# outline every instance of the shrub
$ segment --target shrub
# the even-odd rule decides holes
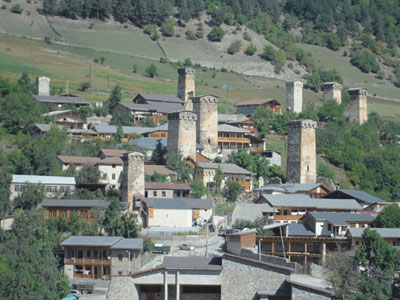
[[[156,25],[152,24],[149,24],[145,26],[143,30],[145,34],[147,34],[151,36],[155,34],[157,30]]]
[[[253,40],[252,39],[251,36],[248,32],[244,32],[243,35],[244,40],[249,41]]]
[[[44,39],[44,40],[47,44],[51,44],[51,40],[49,36],[48,38],[47,35]]]
[[[235,202],[240,194],[243,190],[243,188],[239,183],[230,181],[225,185],[224,192],[224,197],[230,202]]]
[[[242,42],[239,40],[234,41],[232,44],[231,44],[227,50],[228,53],[232,55],[238,52],[240,49],[242,45]]]
[[[132,68],[132,72],[135,73],[137,73],[138,68],[136,64],[134,64]]]
[[[84,92],[88,90],[90,87],[90,83],[88,82],[81,82],[79,85],[79,90]]]
[[[367,50],[361,50],[363,51],[358,51],[353,54],[351,59],[350,62],[352,64],[358,68],[362,71],[366,73],[372,72],[377,73],[380,69],[379,65],[377,64],[375,55]]]
[[[190,58],[186,58],[184,62],[184,66],[187,67],[192,67],[193,65],[192,60],[191,62]]]
[[[166,58],[162,57],[161,57],[159,61],[161,61],[159,62],[164,64],[168,62],[167,61]]]
[[[258,48],[254,45],[256,44],[251,43],[246,49],[245,53],[250,56],[252,56],[256,53],[257,49]]]
[[[221,68],[221,72],[228,72],[228,69],[227,69],[223,67]]]
[[[2,6],[2,9],[6,9],[7,7],[4,3]]]
[[[377,78],[380,79],[384,79],[385,77],[385,73],[381,70],[382,71],[378,71],[377,74]]]
[[[151,64],[146,70],[147,75],[152,78],[158,75],[157,72],[157,67],[153,64]]]
[[[151,39],[154,41],[158,40],[160,37],[159,33],[157,32],[156,32],[152,35]]]
[[[18,4],[14,4],[11,8],[10,10],[12,13],[21,14],[23,10],[21,6]]]
[[[197,31],[195,34],[196,38],[201,39],[203,38],[203,32],[201,31]]]
[[[275,57],[275,51],[273,47],[271,46],[265,46],[264,49],[264,51],[262,55],[260,56],[264,59],[269,61],[273,61]]]
[[[197,38],[195,34],[190,30],[187,30],[185,33],[187,39],[190,40],[196,40]]]
[[[209,34],[207,36],[210,41],[215,42],[220,42],[224,36],[225,34],[224,30],[222,28],[218,27],[213,27],[213,28]]]
[[[177,22],[173,19],[170,20],[162,25],[160,31],[161,29],[162,34],[167,37],[171,37],[174,36],[174,27],[176,23]]]

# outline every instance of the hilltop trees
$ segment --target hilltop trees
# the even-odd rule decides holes
[[[117,104],[122,101],[122,90],[121,86],[117,84],[113,89],[109,97],[108,102],[108,106],[109,112],[111,112],[113,107]]]

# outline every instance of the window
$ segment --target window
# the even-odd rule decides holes
[[[77,251],[77,257],[78,259],[83,258],[83,251],[84,250],[80,249]]]
[[[60,186],[59,189],[60,192],[64,192],[65,191],[65,187],[64,186]]]
[[[98,254],[99,256],[98,251],[99,250],[94,250],[93,253],[93,258],[98,258]]]
[[[52,191],[51,186],[46,186],[46,192],[51,192]]]
[[[123,255],[122,254],[118,254],[118,260],[121,261],[123,260]]]
[[[156,197],[157,195],[157,191],[153,191],[153,196]]]
[[[116,165],[114,164],[112,164],[112,168],[116,168]]]
[[[107,174],[106,173],[102,173],[102,179],[106,179],[107,178]]]
[[[122,276],[122,271],[119,271],[118,274],[120,276]]]
[[[141,285],[140,288],[140,293],[145,293],[150,292],[157,293],[161,293],[161,285]]]
[[[148,198],[148,191],[145,191],[145,198]]]
[[[112,179],[115,180],[116,176],[116,174],[114,172],[112,175]]]
[[[162,197],[166,197],[166,192],[164,191],[162,191]]]
[[[87,250],[86,257],[88,258],[92,258],[91,255],[92,250],[91,252],[91,250]]]
[[[332,225],[330,224],[328,224],[328,231],[331,231],[332,229]]]
[[[65,192],[69,192],[70,190],[70,186],[65,186]]]

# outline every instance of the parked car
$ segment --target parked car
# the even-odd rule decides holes
[[[93,293],[94,289],[94,285],[89,283],[80,283],[78,284],[73,284],[72,287],[73,290],[76,290],[82,294],[89,294]]]
[[[81,296],[81,292],[79,290],[73,289],[70,291],[70,295],[75,296],[77,300],[78,298],[79,300],[79,296]]]
[[[168,246],[161,244],[156,244],[155,243],[154,248],[152,252],[155,253],[164,254],[168,254],[170,251],[170,246]]]
[[[193,251],[195,250],[195,246],[194,246],[190,244],[183,244],[178,247],[182,250]]]
[[[228,234],[236,233],[240,231],[239,229],[226,229],[222,227],[222,229],[221,227],[218,233],[219,236],[223,236],[224,237]]]

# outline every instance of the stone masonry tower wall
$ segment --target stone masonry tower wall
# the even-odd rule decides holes
[[[50,96],[50,78],[46,77],[37,77],[36,81],[37,85],[37,90],[38,96]]]
[[[177,97],[185,101],[185,109],[192,112],[193,108],[192,99],[195,95],[195,70],[191,68],[179,68],[178,71],[178,84]]]
[[[145,157],[144,154],[137,152],[131,152],[129,153],[124,153],[123,158],[123,171],[122,194],[122,198],[123,202],[129,202],[129,209],[133,209],[132,203],[135,196],[140,196],[144,197],[145,191],[144,161]]]
[[[193,100],[193,112],[197,114],[196,131],[197,142],[203,145],[204,149],[202,154],[211,159],[214,159],[218,154],[218,112],[217,110],[218,100],[215,96],[207,95],[205,96],[195,97]]]
[[[326,101],[333,99],[339,104],[341,104],[342,100],[342,85],[338,83],[334,82],[327,82],[322,85],[323,95],[323,100]]]
[[[190,157],[194,162],[196,159],[196,126],[197,116],[195,113],[188,111],[178,112],[172,113],[168,115],[168,129],[167,152],[167,165],[170,165],[170,157],[175,153],[180,152],[184,158]]]
[[[350,97],[350,102],[348,108],[349,121],[351,122],[355,122],[360,125],[367,121],[368,120],[367,99],[367,90],[363,88],[350,88],[352,89],[348,89],[348,90]]]
[[[315,132],[317,125],[316,121],[308,120],[297,120],[289,122],[288,139],[287,171],[287,182],[298,183],[315,183],[317,175],[316,166],[316,137]]]
[[[290,82],[286,82],[286,110],[289,112],[293,112],[298,113],[302,112],[303,100],[303,83],[299,81],[294,81]]]

